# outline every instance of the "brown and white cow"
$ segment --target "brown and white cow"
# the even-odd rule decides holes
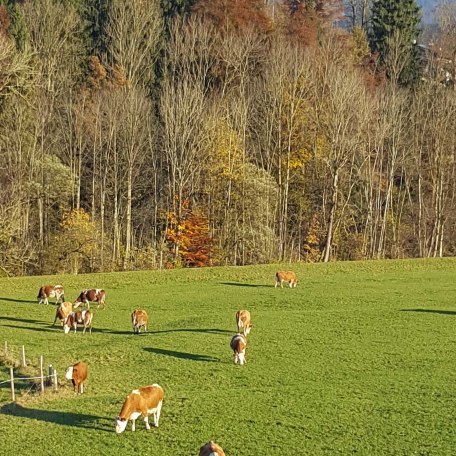
[[[249,334],[253,325],[251,323],[251,316],[249,311],[247,310],[239,310],[236,314],[236,320],[238,332],[241,333],[241,332],[246,336]]]
[[[74,308],[78,308],[81,303],[84,303],[86,308],[89,309],[90,307],[89,302],[98,302],[98,308],[102,306],[104,309],[105,303],[106,294],[105,290],[101,289],[88,289],[82,291],[74,303]]]
[[[234,363],[238,363],[241,365],[246,363],[245,356],[245,352],[247,344],[246,337],[242,334],[238,333],[232,337],[230,344],[231,348],[234,353]]]
[[[43,285],[39,290],[37,298],[38,300],[38,304],[44,303],[45,305],[49,304],[49,298],[56,298],[56,305],[60,300],[64,303],[64,288],[60,285]]]
[[[283,283],[288,281],[290,289],[291,288],[293,288],[297,286],[297,279],[296,274],[292,271],[277,271],[276,276],[275,289],[279,283],[282,288],[283,288]]]
[[[87,365],[83,362],[79,362],[71,366],[66,369],[65,377],[67,380],[71,380],[74,387],[74,391],[79,394],[83,394],[84,390],[84,381],[86,380],[88,372]]]
[[[90,333],[91,335],[92,328],[93,312],[89,310],[81,310],[83,311],[71,312],[64,322],[63,328],[65,334],[68,334],[73,327],[75,333],[76,333],[78,324],[82,324],[84,326],[83,335],[88,327]]]
[[[164,395],[163,389],[157,384],[152,385],[133,390],[130,394],[128,394],[123,404],[120,414],[116,418],[116,433],[120,434],[125,430],[129,420],[132,420],[132,431],[135,431],[135,424],[136,420],[139,416],[143,416],[146,427],[149,431],[150,427],[148,420],[149,415],[153,414],[154,426],[158,427]]]
[[[211,441],[206,444],[200,448],[199,452],[199,456],[225,456],[225,454],[222,448],[217,444],[212,441]]]
[[[133,331],[135,334],[139,334],[142,327],[144,330],[144,332],[147,332],[148,316],[147,312],[143,310],[137,309],[136,309],[132,312],[131,317],[132,321]]]
[[[53,323],[54,326],[58,318],[59,319],[61,320],[61,324],[63,325],[66,319],[71,313],[73,310],[73,304],[70,302],[62,302],[58,307],[56,311],[55,319]]]

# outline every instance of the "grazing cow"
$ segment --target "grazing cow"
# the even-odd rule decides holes
[[[159,421],[164,395],[163,389],[157,384],[152,385],[133,390],[126,398],[119,415],[116,419],[116,433],[120,434],[125,430],[129,419],[132,421],[132,431],[135,431],[135,422],[138,417],[142,415],[144,418],[146,429],[150,430],[150,426],[148,420],[149,415],[153,414],[154,424],[155,428],[159,426]]]
[[[61,320],[61,324],[63,325],[66,319],[71,313],[73,310],[73,304],[70,302],[62,302],[58,307],[56,311],[55,319],[53,323],[54,326],[58,318],[59,319]]]
[[[64,288],[60,285],[43,285],[39,290],[37,298],[39,304],[43,303],[47,305],[49,303],[48,298],[56,298],[56,305],[60,300],[64,303]]]
[[[147,332],[148,316],[147,312],[143,310],[137,309],[133,311],[131,315],[133,330],[134,333],[139,334],[142,327],[144,330],[144,332]]]
[[[82,324],[84,326],[83,335],[88,327],[91,335],[92,328],[93,312],[89,310],[81,310],[83,311],[71,312],[64,322],[63,328],[65,335],[69,333],[72,327],[74,328],[74,332],[76,333],[78,324]]]
[[[245,357],[245,353],[247,342],[246,337],[242,334],[238,333],[232,337],[230,344],[231,348],[234,353],[234,362],[236,365],[237,361],[241,365],[246,363]]]
[[[74,391],[79,394],[83,394],[84,390],[84,381],[86,380],[88,371],[87,370],[87,365],[83,362],[79,362],[71,366],[66,369],[65,378],[72,381],[74,387]]]
[[[97,302],[98,304],[97,308],[101,307],[105,308],[105,299],[106,295],[105,290],[101,289],[90,289],[86,290],[83,290],[75,301],[74,308],[78,308],[81,303],[84,303],[86,308],[89,309],[90,307],[89,302]]]
[[[211,441],[206,444],[200,448],[199,452],[199,456],[225,456],[225,454],[222,448],[217,444],[212,441]]]
[[[295,273],[291,271],[278,271],[276,274],[276,281],[275,286],[276,288],[279,283],[282,289],[283,287],[283,283],[288,281],[290,289],[291,288],[296,287],[297,283],[297,279]]]
[[[238,331],[240,334],[242,328],[242,333],[246,336],[249,334],[251,329],[253,325],[251,323],[251,316],[249,311],[247,310],[239,310],[236,314],[236,320]]]

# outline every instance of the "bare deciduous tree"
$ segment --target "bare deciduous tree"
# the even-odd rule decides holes
[[[134,85],[139,84],[146,87],[151,81],[155,61],[159,47],[163,27],[159,1],[141,0],[131,0],[127,2],[120,0],[111,0],[108,12],[108,18],[105,32],[107,36],[109,57],[111,66],[118,65],[124,69],[127,80]]]
[[[206,97],[209,80],[210,60],[212,53],[212,30],[198,20],[192,20],[188,23],[183,23],[181,19],[177,19],[170,28],[170,37],[166,50],[166,58],[164,64],[164,73],[160,106],[160,112],[163,124],[163,147],[166,160],[168,177],[169,205],[176,215],[178,228],[181,224],[184,200],[193,194],[196,188],[200,170],[199,163],[203,158],[202,149],[205,141],[204,136],[206,132],[204,122],[207,108]],[[177,260],[179,253],[179,233],[177,233],[177,241],[174,247],[174,255]]]

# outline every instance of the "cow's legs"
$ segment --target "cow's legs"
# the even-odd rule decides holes
[[[161,412],[162,402],[163,401],[160,401],[157,406],[154,415],[154,425],[155,427],[159,427],[159,421]]]
[[[148,416],[146,415],[144,419],[144,422],[147,430],[150,430],[150,424],[149,426]]]
[[[135,430],[135,421],[137,420],[133,419],[132,420],[132,432],[136,431]]]
[[[242,365],[246,363],[245,356],[245,352],[243,352],[239,354],[239,364]]]

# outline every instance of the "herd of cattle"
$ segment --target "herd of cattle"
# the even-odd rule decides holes
[[[38,295],[38,303],[49,304],[49,298],[55,298],[58,305],[53,325],[59,319],[66,335],[72,328],[76,333],[78,325],[83,325],[83,334],[88,329],[91,334],[92,327],[93,313],[90,309],[90,302],[97,302],[99,307],[105,307],[106,292],[102,289],[91,289],[82,291],[74,303],[69,302],[64,300],[64,288],[60,285],[46,285],[40,288]],[[161,385],[153,384],[132,391],[128,394],[116,419],[115,433],[123,433],[130,419],[132,423],[131,428],[134,432],[136,419],[142,416],[147,430],[150,429],[149,416],[153,415],[153,426],[158,427],[164,395]],[[247,343],[247,339],[252,327],[250,311],[246,310],[238,310],[236,314],[237,333],[231,339],[230,344],[234,357],[234,363],[246,364],[245,354]],[[82,394],[84,390],[84,385],[88,372],[87,365],[83,362],[79,362],[67,368],[65,378],[72,381],[75,393]],[[131,315],[133,333],[147,332],[148,316],[147,311],[140,309],[134,309]],[[296,274],[291,271],[277,271],[276,276],[275,288],[279,285],[283,288],[283,283],[287,283],[291,289],[297,286]],[[200,448],[199,456],[225,456],[223,449],[215,443],[211,441]],[[86,307],[82,310],[76,310],[82,303]]]

